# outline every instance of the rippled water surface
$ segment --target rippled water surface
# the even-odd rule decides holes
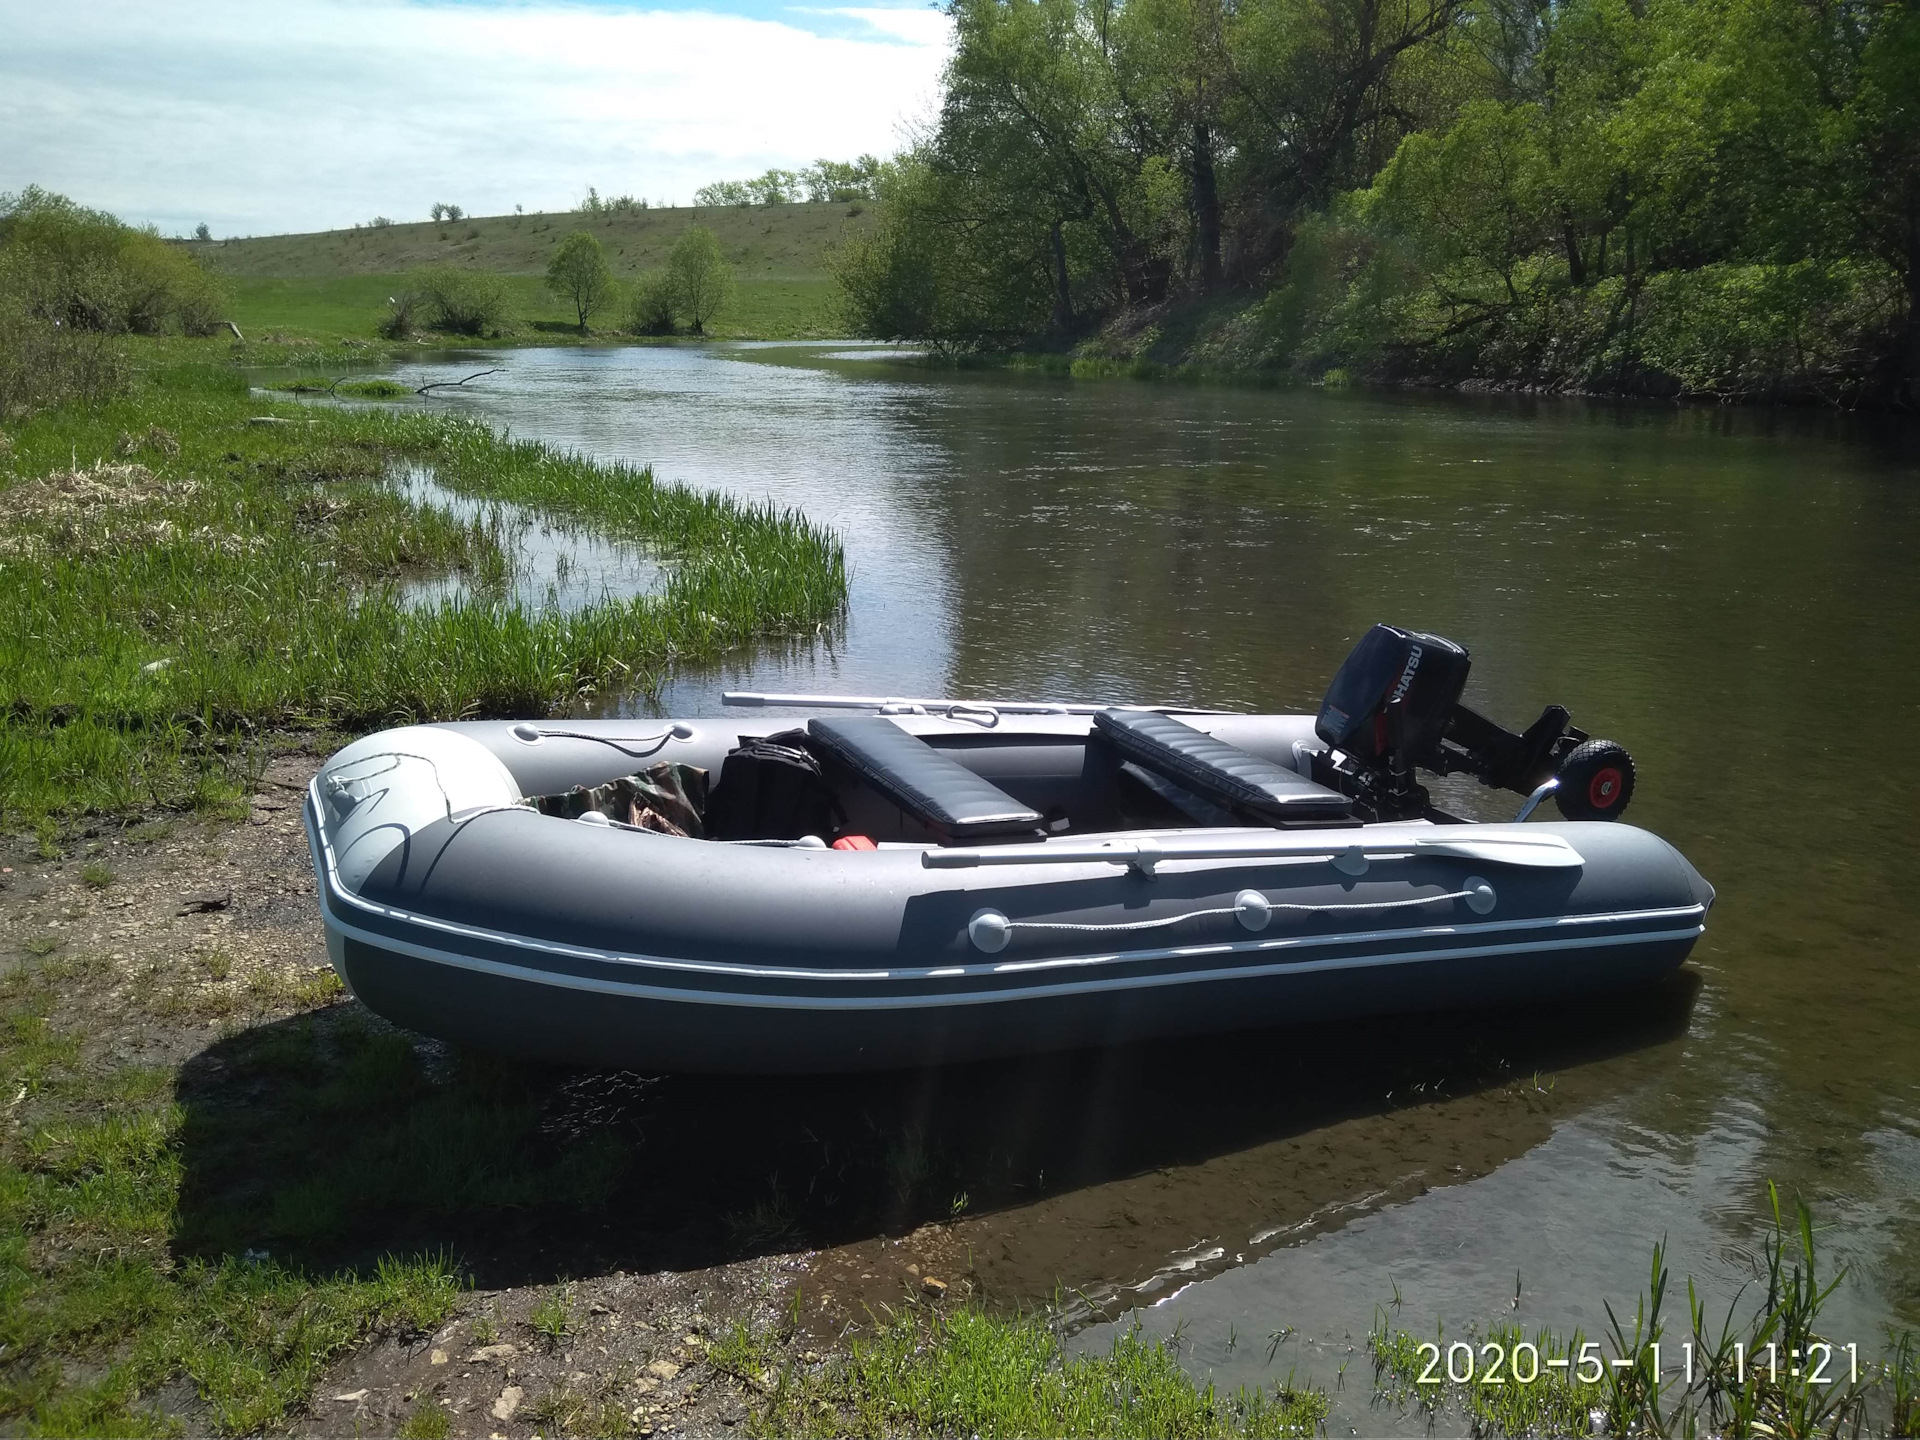
[[[506,374],[437,402],[564,446],[654,465],[661,478],[799,506],[845,535],[854,583],[845,631],[812,649],[680,678],[665,700],[669,714],[713,713],[722,687],[1186,702],[1263,710],[1309,710],[1350,643],[1377,618],[1439,631],[1472,646],[1470,701],[1515,726],[1557,700],[1587,729],[1627,743],[1640,765],[1632,819],[1678,844],[1720,891],[1689,985],[1620,1021],[1582,1017],[1460,1039],[1455,1021],[1355,1029],[1295,1054],[1284,1035],[1199,1063],[1189,1047],[1149,1075],[1055,1075],[1046,1093],[998,1099],[1008,1134],[1063,1129],[1027,1198],[969,1215],[960,1228],[991,1296],[1036,1299],[1067,1285],[1110,1313],[1134,1304],[1157,1330],[1184,1320],[1191,1356],[1230,1382],[1309,1372],[1331,1384],[1384,1301],[1410,1330],[1512,1317],[1597,1329],[1602,1298],[1632,1301],[1663,1233],[1675,1268],[1728,1295],[1749,1272],[1770,1179],[1814,1202],[1829,1255],[1854,1267],[1828,1331],[1877,1352],[1883,1323],[1920,1324],[1920,642],[1920,476],[1915,435],[1818,415],[1208,388],[919,372],[848,348],[786,347],[515,351]],[[1514,798],[1474,791],[1479,814],[1506,814]]]

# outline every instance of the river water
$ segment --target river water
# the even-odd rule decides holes
[[[1347,648],[1376,619],[1442,632],[1473,648],[1469,701],[1516,727],[1552,700],[1634,753],[1640,774],[1631,820],[1671,839],[1720,891],[1684,986],[1620,1021],[1583,1017],[1485,1034],[1452,1019],[1301,1040],[1290,1066],[1230,1045],[1159,1074],[1058,1078],[1086,1092],[1104,1158],[961,1221],[981,1284],[1008,1303],[1079,1294],[1082,1313],[1180,1333],[1189,1362],[1231,1385],[1297,1372],[1337,1386],[1381,1304],[1410,1331],[1511,1319],[1595,1330],[1646,1284],[1649,1246],[1665,1235],[1674,1272],[1728,1296],[1749,1276],[1766,1218],[1766,1181],[1814,1204],[1825,1259],[1853,1267],[1827,1318],[1830,1336],[1878,1354],[1885,1324],[1920,1325],[1920,743],[1920,449],[1915,432],[1828,416],[1557,401],[1227,389],[923,371],[853,346],[514,351],[506,373],[436,401],[528,437],[653,466],[660,478],[798,506],[845,537],[853,590],[844,630],[801,653],[753,656],[673,682],[665,713],[714,714],[721,688],[1161,702],[1309,711]],[[1456,803],[1504,818],[1516,799],[1469,788]]]

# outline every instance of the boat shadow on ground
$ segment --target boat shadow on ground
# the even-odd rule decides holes
[[[175,1254],[213,1259],[255,1252],[310,1269],[363,1268],[384,1253],[448,1252],[485,1288],[625,1271],[681,1270],[898,1234],[966,1212],[970,1222],[1148,1172],[1165,1173],[1437,1097],[1426,1089],[1444,1077],[1443,1104],[1683,1036],[1699,980],[1687,971],[1655,989],[1608,1002],[1269,1030],[903,1073],[794,1079],[667,1077],[561,1070],[463,1054],[391,1027],[351,1002],[228,1036],[187,1062],[180,1079],[182,1177]],[[1176,1200],[1189,1234],[1210,1232],[1205,1183]]]

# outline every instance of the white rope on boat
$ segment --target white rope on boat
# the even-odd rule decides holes
[[[509,733],[523,744],[534,745],[548,738],[562,738],[589,741],[606,745],[632,757],[641,758],[656,753],[669,741],[690,739],[694,732],[687,725],[675,722],[659,735],[640,737],[613,737],[534,724],[530,721],[514,724]],[[651,747],[647,749],[631,748],[640,746]]]
[[[1207,908],[1155,919],[1120,922],[1076,922],[1016,921],[993,909],[982,909],[969,920],[967,933],[975,948],[990,954],[1006,949],[1016,931],[1106,934],[1147,931],[1212,917],[1233,916],[1249,932],[1264,930],[1275,912],[1323,913],[1392,911],[1462,900],[1477,914],[1489,914],[1497,900],[1492,885],[1480,876],[1468,876],[1462,889],[1433,895],[1381,901],[1337,901],[1321,903],[1273,902],[1258,890],[1241,890],[1231,906]]]
[[[1114,932],[1147,930],[1214,916],[1240,915],[1241,907],[1237,905],[1199,910],[1157,919],[1129,922],[1066,922],[1008,921],[1010,928],[1082,932]],[[1460,890],[1437,895],[1389,901],[1313,904],[1267,902],[1266,910],[1307,912],[1392,910],[1470,898],[1477,892]]]

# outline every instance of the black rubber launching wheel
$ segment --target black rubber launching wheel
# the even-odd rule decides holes
[[[1569,755],[1558,771],[1559,787],[1553,796],[1561,814],[1570,820],[1616,820],[1624,812],[1632,796],[1635,780],[1634,763],[1626,749],[1613,741],[1594,739],[1582,743]]]

